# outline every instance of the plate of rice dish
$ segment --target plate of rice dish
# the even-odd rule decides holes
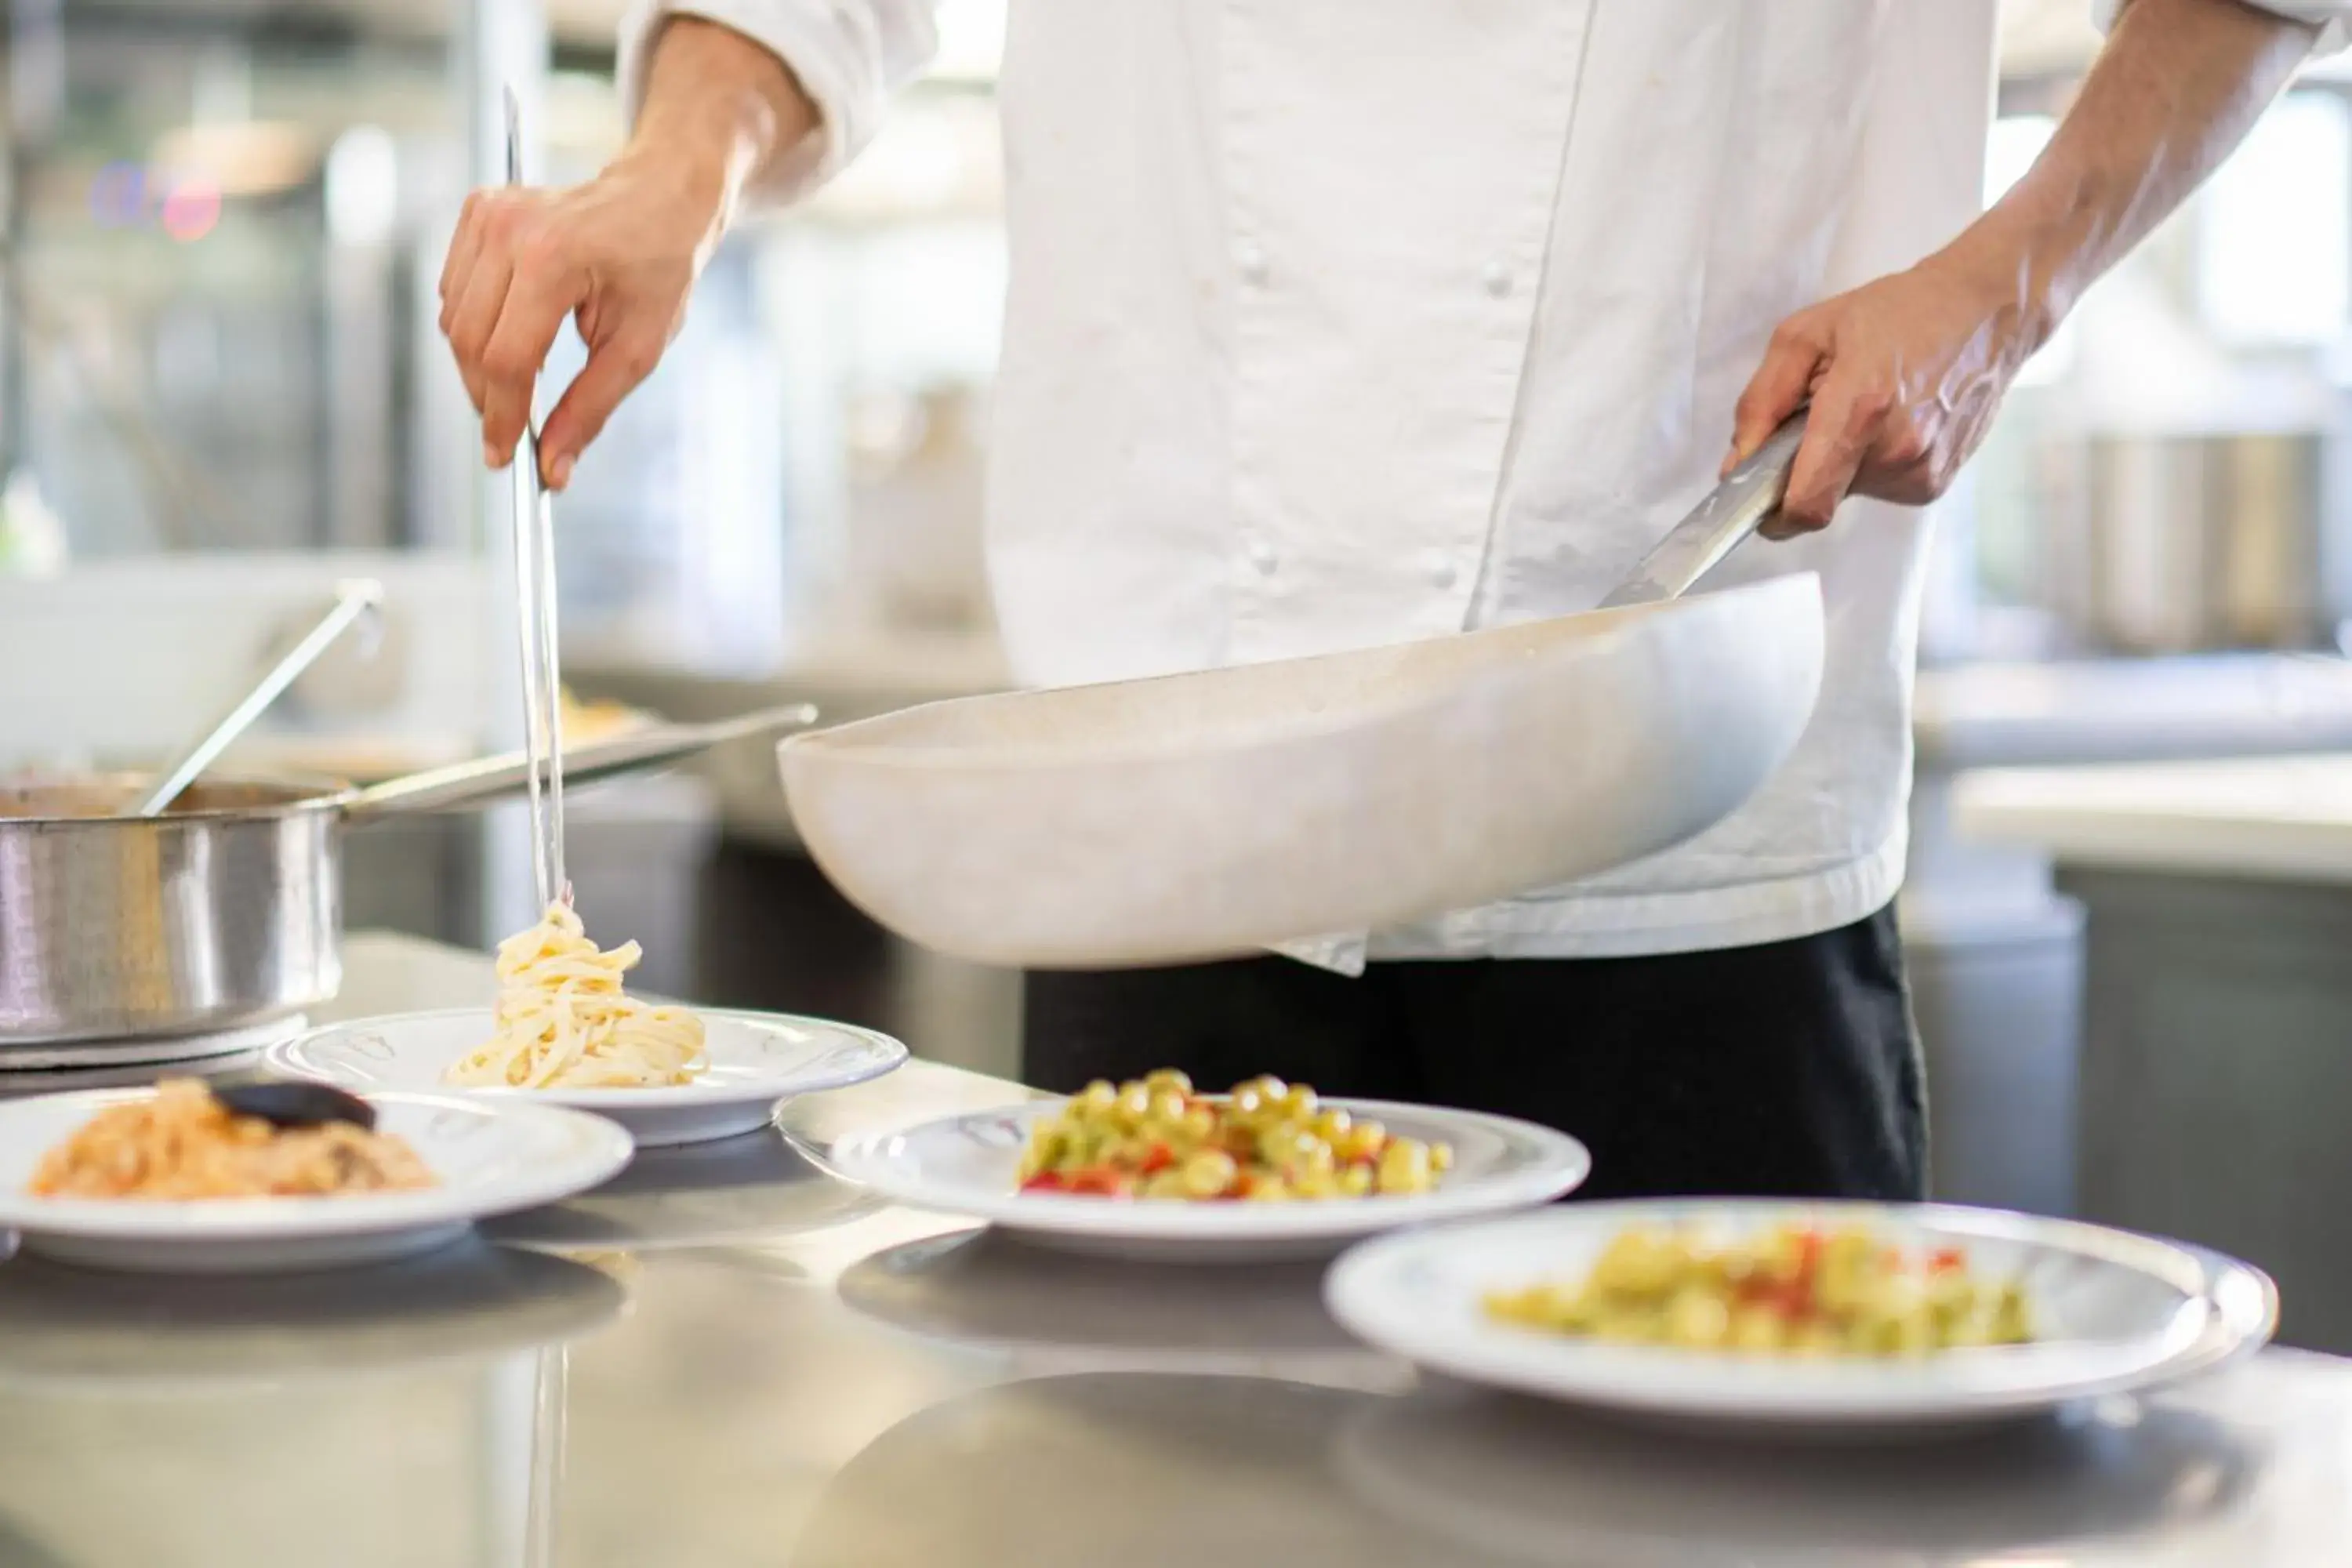
[[[96,1268],[184,1272],[298,1269],[377,1261],[440,1245],[465,1233],[476,1219],[542,1205],[599,1184],[625,1166],[633,1151],[628,1135],[606,1121],[559,1107],[491,1103],[447,1096],[383,1093],[306,1109],[299,1084],[217,1086],[195,1079],[168,1079],[151,1089],[88,1090],[0,1103],[0,1227],[16,1230],[26,1251]]]

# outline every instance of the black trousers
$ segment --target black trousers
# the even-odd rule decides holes
[[[1031,1083],[1059,1092],[1176,1066],[1210,1089],[1268,1072],[1333,1095],[1410,1100],[1506,1113],[1560,1128],[1585,1142],[1595,1160],[1583,1196],[1745,1195],[1918,1199],[1924,1195],[1926,1129],[1922,1068],[1891,910],[1845,928],[1790,942],[1706,952],[1621,959],[1437,961],[1376,963],[1354,980],[1274,956],[1157,970],[1030,973],[1025,982],[1024,1068]]]

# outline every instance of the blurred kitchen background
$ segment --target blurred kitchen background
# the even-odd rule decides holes
[[[348,574],[382,575],[394,606],[383,653],[322,668],[244,760],[352,777],[446,761],[513,739],[512,648],[499,565],[503,487],[481,476],[471,416],[434,324],[439,261],[464,190],[495,174],[497,86],[522,88],[543,178],[583,178],[620,144],[611,39],[624,0],[11,0],[5,246],[0,280],[0,767],[152,760]],[[1949,827],[1952,778],[1964,768],[2352,750],[2352,72],[2322,61],[2191,206],[2095,292],[2026,375],[1945,520],[1924,626],[1915,869],[1903,912],[1937,1084],[1937,1187],[1948,1195],[2060,1211],[2076,1206],[2097,1108],[2085,1106],[2086,916],[2048,849],[1959,838]],[[851,174],[803,209],[749,224],[719,254],[670,359],[618,416],[559,505],[564,658],[577,695],[689,720],[804,697],[837,720],[1002,682],[979,559],[979,463],[1003,273],[994,89],[1003,0],[941,0],[942,58]],[[748,746],[687,773],[582,796],[572,860],[591,930],[645,942],[648,986],[713,1001],[832,1013],[894,1028],[927,1055],[1009,1071],[1018,1009],[1012,980],[902,948],[841,902],[797,852],[764,749]],[[350,920],[478,944],[527,920],[511,815],[371,832],[353,842]],[[2012,0],[2006,12],[1992,190],[2030,163],[2095,47],[2088,0]]]

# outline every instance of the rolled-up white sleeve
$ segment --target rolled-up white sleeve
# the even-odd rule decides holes
[[[764,173],[751,195],[763,201],[782,202],[806,193],[836,174],[872,139],[890,93],[922,70],[938,47],[933,0],[635,0],[621,25],[618,80],[628,116],[634,121],[643,102],[652,43],[663,22],[674,15],[702,18],[728,26],[772,51],[790,68],[820,114],[817,136]]]
[[[2292,20],[2301,21],[2324,28],[2314,53],[2332,53],[2352,44],[2352,0],[2242,0],[2252,7]],[[2116,18],[2132,0],[2095,0],[2095,17],[2102,33],[2111,27]]]

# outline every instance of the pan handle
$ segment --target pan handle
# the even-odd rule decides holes
[[[818,710],[805,703],[777,707],[711,723],[664,726],[564,751],[563,764],[567,784],[588,784],[625,774],[656,771],[720,744],[814,723]],[[346,822],[357,826],[389,816],[470,809],[523,796],[527,790],[530,767],[524,752],[515,752],[398,778],[349,792],[339,802]]]
[[[1801,408],[1786,419],[1643,560],[1633,577],[1601,601],[1601,609],[1658,603],[1680,597],[1780,508],[1805,432],[1809,408]]]

